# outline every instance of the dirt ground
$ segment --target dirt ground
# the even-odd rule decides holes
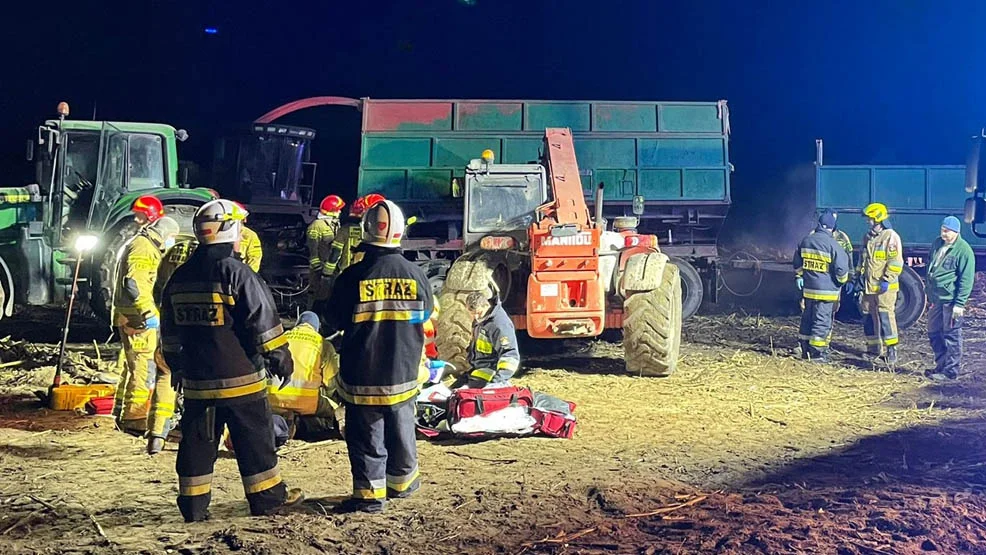
[[[835,332],[836,363],[816,366],[793,358],[798,318],[791,316],[763,316],[738,308],[736,314],[695,317],[686,323],[680,370],[667,380],[623,375],[620,344],[601,341],[568,345],[560,354],[528,357],[520,383],[577,402],[578,429],[573,440],[536,438],[418,443],[424,487],[410,499],[393,502],[382,515],[336,514],[332,508],[350,491],[345,444],[336,440],[314,443],[293,441],[281,450],[280,468],[289,485],[305,488],[309,500],[299,513],[269,518],[249,518],[234,460],[225,454],[217,464],[211,521],[186,526],[176,510],[175,445],[154,459],[143,454],[143,441],[114,430],[111,419],[42,410],[22,375],[0,369],[0,553],[411,553],[415,552],[540,553],[986,553],[986,394],[981,380],[986,372],[986,314],[982,282],[966,325],[966,376],[944,385],[926,380],[921,373],[932,364],[923,321],[903,333],[901,364],[894,372],[863,361],[860,325],[840,322]],[[28,311],[16,323],[0,322],[0,337],[58,342],[50,313]],[[89,340],[106,333],[83,327],[70,339],[90,357],[96,354]],[[102,347],[101,358],[112,361],[112,348]]]

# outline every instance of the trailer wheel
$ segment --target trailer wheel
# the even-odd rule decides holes
[[[453,263],[445,278],[439,301],[441,307],[436,328],[436,347],[441,358],[455,366],[458,373],[468,372],[467,355],[469,345],[472,340],[472,318],[464,303],[470,292],[480,291],[487,287],[495,272],[485,260],[468,260],[460,258]]]
[[[660,272],[658,287],[647,291],[628,292],[628,297],[624,302],[624,315],[623,328],[626,369],[628,373],[641,376],[668,377],[676,368],[680,345],[682,313],[682,283],[677,265],[666,264],[645,264],[646,272]],[[649,281],[645,275],[643,281]]]
[[[687,319],[697,313],[702,304],[704,296],[704,289],[702,280],[700,275],[696,268],[688,261],[677,257],[671,257],[670,259],[673,264],[678,267],[681,281],[682,295],[682,318]]]
[[[899,278],[899,288],[895,310],[898,329],[907,329],[916,323],[925,311],[927,299],[924,289],[924,283],[918,273],[909,266],[905,266]]]

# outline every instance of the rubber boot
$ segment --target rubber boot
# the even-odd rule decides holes
[[[888,365],[893,366],[897,364],[898,360],[896,346],[888,346],[886,353],[886,360]]]
[[[164,438],[156,437],[153,436],[148,439],[147,450],[148,455],[152,456],[157,454],[164,450],[165,440]]]

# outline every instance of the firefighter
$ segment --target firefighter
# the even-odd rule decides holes
[[[341,432],[344,418],[341,401],[335,392],[335,379],[338,372],[338,358],[331,342],[323,338],[319,333],[321,325],[319,318],[314,312],[306,311],[301,314],[296,325],[285,334],[293,361],[294,370],[290,382],[283,389],[271,384],[268,393],[273,411],[285,417],[291,423],[297,417],[307,421],[313,416],[315,420],[328,419],[334,420],[334,427]],[[306,426],[311,429],[317,426]]]
[[[325,313],[327,330],[343,330],[338,391],[345,403],[346,438],[353,479],[353,495],[343,506],[343,510],[373,512],[382,511],[387,498],[405,498],[420,486],[415,441],[415,399],[418,392],[424,347],[423,325],[433,309],[433,294],[427,277],[419,266],[405,259],[400,249],[400,241],[405,230],[405,220],[400,208],[391,201],[382,201],[367,210],[362,219],[363,261],[349,267],[338,276],[328,304],[333,308]]]
[[[473,291],[466,297],[466,307],[474,319],[472,339],[467,354],[469,372],[460,378],[456,386],[464,385],[470,388],[479,388],[503,386],[509,385],[509,381],[519,367],[520,357],[514,324],[501,305],[496,287],[492,287],[486,292]]]
[[[115,398],[114,414],[121,429],[133,433],[142,434],[147,430],[150,394],[157,380],[157,371],[153,356],[157,343],[159,327],[159,312],[153,297],[153,290],[163,251],[171,247],[179,230],[178,224],[171,217],[161,216],[145,226],[125,246],[118,266],[114,296],[115,323],[121,336],[123,369],[122,376]]]
[[[131,209],[134,214],[134,220],[141,228],[156,221],[165,215],[163,204],[158,198],[150,195],[145,195],[137,198],[132,205]]]
[[[259,273],[260,268],[263,255],[262,245],[259,237],[256,232],[246,226],[245,218],[241,224],[241,235],[237,252],[237,256],[251,269],[256,273]],[[249,212],[240,202],[231,201],[241,210],[245,217],[249,217]]]
[[[887,207],[880,203],[871,203],[864,208],[863,214],[868,220],[870,229],[865,238],[858,271],[862,290],[862,311],[864,315],[864,332],[867,343],[867,351],[889,365],[895,365],[897,361],[896,347],[899,342],[895,311],[896,300],[899,288],[899,277],[903,270],[904,263],[901,239],[891,224]]]
[[[961,225],[959,219],[950,215],[942,221],[939,238],[934,241],[928,267],[925,289],[931,306],[928,316],[928,335],[935,358],[935,369],[924,372],[926,376],[937,381],[956,379],[961,366],[962,344],[961,326],[964,318],[964,309],[973,289],[976,269],[975,255],[968,243],[960,237]]]
[[[267,394],[267,375],[286,385],[294,367],[272,295],[262,279],[234,255],[240,236],[244,212],[229,200],[213,200],[200,207],[193,219],[193,228],[199,244],[190,258],[176,270],[164,289],[162,309],[162,353],[172,372],[173,385],[184,393],[182,433],[176,464],[179,481],[178,506],[186,522],[207,520],[213,470],[219,441],[224,426],[228,426],[251,515],[270,514],[304,499],[299,489],[288,491],[278,471],[271,410]]]
[[[839,311],[841,304],[841,298],[843,295],[850,296],[853,294],[853,286],[855,275],[855,270],[853,246],[850,237],[836,225],[836,227],[833,231],[833,236],[838,244],[843,248],[847,255],[849,270],[849,275],[847,280],[840,291],[840,299],[837,300],[833,308],[833,323],[834,325],[835,314]]]
[[[317,218],[311,223],[306,232],[310,266],[311,307],[317,302],[323,301],[329,296],[328,279],[323,279],[323,269],[328,263],[330,252],[340,225],[339,218],[341,211],[345,206],[345,202],[336,195],[328,195],[321,201]]]
[[[360,243],[363,236],[362,225],[362,217],[369,208],[385,200],[383,196],[378,194],[370,194],[356,200],[350,209],[349,216],[339,229],[332,244],[328,258],[323,267],[323,277],[329,280],[329,287],[331,287],[332,280],[348,267],[361,259],[363,253],[357,252],[357,247]]]
[[[826,210],[819,216],[817,228],[800,242],[793,261],[796,275],[796,284],[802,292],[804,307],[801,320],[799,339],[802,357],[813,362],[827,362],[827,355],[833,324],[833,311],[839,300],[841,287],[849,280],[849,260],[844,247],[838,242],[833,233],[836,225],[836,213]]]

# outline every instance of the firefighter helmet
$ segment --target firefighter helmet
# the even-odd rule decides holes
[[[336,195],[328,195],[320,202],[319,211],[320,215],[327,216],[338,216],[339,214],[345,206],[343,199]]]
[[[172,238],[172,239],[180,233],[180,229],[178,223],[170,217],[164,216],[151,223],[146,229],[158,236],[159,241],[163,244],[167,239]]]
[[[354,203],[350,211],[350,215],[353,217],[359,217],[361,218],[368,209],[377,204],[386,201],[382,194],[372,193],[358,199]]]
[[[239,239],[242,223],[246,216],[246,212],[230,200],[218,199],[209,202],[200,207],[193,217],[193,226],[196,237],[201,244],[209,244],[232,243]]]
[[[145,195],[137,198],[132,205],[131,209],[135,214],[144,216],[148,223],[152,223],[164,216],[164,208],[162,202],[156,197],[149,195]]]
[[[871,203],[864,208],[863,213],[864,215],[878,223],[882,222],[889,217],[888,209],[883,203]]]
[[[400,208],[394,202],[385,200],[376,203],[366,211],[362,218],[362,243],[388,248],[399,248],[405,229],[405,218]]]

